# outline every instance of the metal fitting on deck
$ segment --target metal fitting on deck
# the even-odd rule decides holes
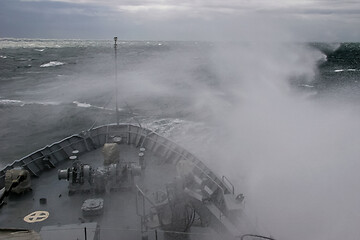
[[[78,158],[80,151],[76,149],[75,149],[72,151],[72,155],[77,156]]]
[[[140,165],[142,170],[144,170],[146,168],[144,156],[145,155],[144,152],[141,152],[138,154],[139,158],[139,165]]]

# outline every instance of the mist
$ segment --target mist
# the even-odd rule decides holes
[[[358,159],[360,155],[360,115],[356,102],[336,100],[333,95],[321,96],[311,88],[304,90],[299,83],[312,85],[318,73],[318,65],[326,59],[322,53],[306,44],[270,42],[264,43],[249,43],[210,43],[206,51],[170,51],[137,65],[137,72],[124,72],[122,76],[122,89],[128,90],[127,99],[131,99],[130,104],[136,106],[142,105],[144,109],[149,108],[161,117],[181,117],[170,130],[168,136],[197,155],[206,164],[220,176],[225,175],[233,182],[237,193],[244,193],[246,198],[245,211],[261,234],[280,239],[352,239],[360,234],[357,224],[360,220],[360,212],[359,208],[360,196],[356,186],[360,179],[357,170],[360,166]],[[202,75],[195,70],[201,68]]]
[[[202,87],[194,101],[195,110],[199,115],[203,109],[204,118],[211,128],[213,139],[207,144],[200,142],[196,146],[192,142],[190,148],[201,155],[203,161],[219,174],[228,176],[235,186],[238,193],[244,193],[246,197],[246,211],[263,234],[279,239],[353,239],[359,236],[360,208],[359,210],[360,194],[356,187],[360,180],[360,176],[357,172],[360,166],[358,159],[360,155],[360,128],[359,124],[360,116],[355,102],[337,102],[331,99],[316,97],[316,92],[301,91],[290,81],[298,79],[311,84],[317,73],[317,64],[324,59],[319,51],[300,44],[287,44],[269,43],[267,44],[241,44],[229,46],[220,45],[214,48],[212,56],[212,67],[219,81],[219,86],[216,90]]]
[[[49,59],[45,61],[59,60],[66,63],[51,71],[51,81],[46,75],[35,84],[22,82],[15,87],[14,97],[21,96],[20,100],[36,102],[55,102],[44,107],[39,115],[39,105],[28,104],[26,109],[20,106],[16,109],[2,108],[2,112],[14,114],[7,118],[3,117],[3,125],[11,128],[3,142],[8,144],[10,134],[20,147],[31,141],[26,151],[32,151],[62,137],[87,128],[100,116],[108,122],[114,122],[114,83],[118,86],[120,108],[131,106],[144,125],[161,130],[161,120],[165,118],[163,133],[195,154],[219,176],[226,175],[235,186],[236,193],[245,193],[245,211],[259,229],[259,233],[279,239],[353,239],[360,235],[358,224],[360,220],[360,194],[357,190],[360,149],[360,113],[356,101],[340,101],[332,96],[320,96],[314,88],[302,89],[299,82],[311,85],[318,74],[318,63],[326,60],[321,52],[304,44],[269,42],[257,43],[180,43],[138,43],[138,47],[121,43],[118,50],[118,82],[115,81],[113,50],[110,46],[102,53],[86,56],[86,52],[74,65],[69,59]],[[94,106],[105,107],[111,110],[81,108],[71,105],[74,101],[88,103]],[[133,115],[121,111],[123,121],[127,121]],[[25,129],[20,140],[17,136],[18,128]],[[64,125],[73,127],[64,130]]]
[[[172,132],[168,136],[194,153],[220,176],[225,174],[236,187],[236,192],[245,194],[245,211],[262,234],[279,239],[352,239],[360,234],[357,224],[360,220],[359,202],[360,198],[356,186],[360,179],[357,170],[360,166],[358,159],[360,139],[359,112],[355,102],[347,101],[338,101],[330,96],[319,96],[316,91],[310,88],[305,91],[299,87],[299,82],[311,85],[318,72],[318,63],[325,61],[324,54],[306,44],[272,42],[248,43],[215,43],[207,45],[206,50],[191,47],[187,49],[167,49],[166,43],[149,55],[145,55],[140,62],[127,63],[129,54],[119,54],[119,78],[118,83],[120,104],[124,100],[135,109],[135,113],[143,115],[145,126],[151,126],[152,119],[173,118],[172,126],[164,129]],[[113,90],[113,62],[110,60],[91,66],[97,69],[109,69],[100,83],[84,70],[79,73],[81,77],[72,82],[74,88],[65,94],[71,94],[73,99],[88,99],[105,94],[110,95]],[[99,77],[104,76],[104,72],[100,72]]]

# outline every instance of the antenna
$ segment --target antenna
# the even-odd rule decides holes
[[[114,43],[115,59],[115,77],[116,93],[116,116],[117,126],[119,126],[119,119],[118,102],[118,87],[117,66],[117,37],[114,37]]]

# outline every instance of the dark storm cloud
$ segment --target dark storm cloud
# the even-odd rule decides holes
[[[149,24],[144,18],[131,16],[127,13],[114,7],[89,4],[76,4],[68,2],[28,1],[6,0],[0,2],[0,37],[39,38],[70,38],[105,39],[112,38],[114,34],[118,34],[121,39],[148,39],[155,35],[162,37],[162,34],[157,23]],[[168,30],[166,26],[160,26],[160,29]],[[180,22],[179,26],[183,25]]]
[[[98,6],[94,7],[90,6],[58,2],[31,2],[9,1],[2,1],[0,4],[0,37],[9,37],[48,38],[94,38],[94,31],[100,36],[104,36],[108,30],[111,20],[107,20],[108,24],[103,24],[102,18],[103,8]]]
[[[111,37],[115,34],[119,34],[121,39],[138,40],[230,40],[268,40],[271,34],[270,40],[279,40],[290,41],[294,40],[309,41],[360,41],[360,31],[354,27],[360,25],[360,3],[355,1],[309,0],[275,1],[255,0],[251,1],[239,0],[200,0],[196,1],[184,0],[170,0],[166,1],[158,0],[124,0],[120,1],[110,0],[53,0],[1,0],[0,5],[0,37],[67,38],[90,38],[95,39]]]

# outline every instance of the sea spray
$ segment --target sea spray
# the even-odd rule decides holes
[[[205,96],[211,100],[214,115],[209,119],[216,129],[214,140],[207,150],[206,162],[223,174],[228,175],[238,190],[246,195],[246,210],[258,224],[260,231],[279,239],[344,239],[360,235],[357,224],[360,220],[360,215],[353,212],[360,200],[360,195],[356,189],[356,185],[360,180],[357,170],[360,166],[358,159],[360,155],[360,140],[359,113],[355,111],[352,103],[343,104],[317,100],[299,92],[290,85],[289,80],[300,77],[310,83],[315,79],[318,61],[322,58],[321,52],[301,45],[272,44],[256,45],[250,44],[242,46],[216,49],[213,59],[215,71],[218,75],[222,92],[232,96],[230,102],[208,93],[198,96],[202,103]]]

